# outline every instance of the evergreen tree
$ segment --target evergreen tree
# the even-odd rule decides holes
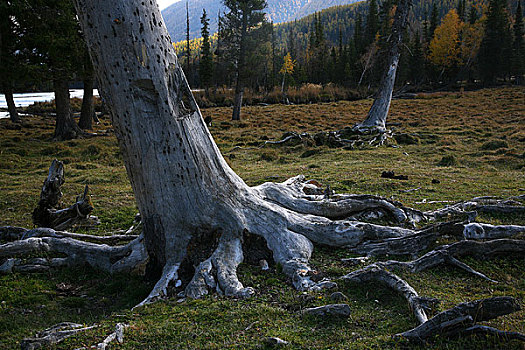
[[[18,54],[20,48],[20,29],[15,20],[17,12],[15,3],[6,1],[0,2],[0,77],[0,93],[4,93],[8,108],[9,113],[12,122],[20,122],[19,116],[16,109],[13,96],[13,92],[16,80],[19,80],[26,70]]]
[[[354,34],[354,45],[358,55],[360,55],[362,52],[364,48],[363,47],[363,37],[362,32],[363,34],[362,23],[362,18],[360,14],[358,13],[355,21]]]
[[[457,8],[456,10],[459,18],[463,23],[465,20],[465,14],[466,0],[458,0]]]
[[[422,24],[423,28],[423,37],[426,44],[427,46],[431,39],[430,36],[429,22],[427,18],[428,18],[428,11],[425,15],[425,18]]]
[[[479,56],[480,69],[483,79],[486,84],[494,83],[496,78],[505,75],[509,69],[510,47],[510,41],[509,20],[506,11],[506,0],[490,0],[489,7],[485,24],[485,34],[481,44]]]
[[[513,51],[513,63],[512,67],[513,69],[512,73],[516,76],[516,81],[519,85],[523,83],[523,75],[525,71],[525,45],[523,37],[524,33],[523,28],[523,11],[521,5],[521,0],[519,0],[518,5],[516,9],[515,19],[513,29],[514,34]]]
[[[478,19],[478,15],[477,10],[474,4],[472,4],[470,9],[469,16],[469,24],[473,25],[474,24],[475,24]]]
[[[432,8],[431,16],[430,20],[429,33],[429,41],[433,38],[434,32],[437,27],[439,23],[439,15],[437,5],[434,1]]]
[[[235,66],[236,78],[236,82],[234,106],[232,116],[232,120],[240,120],[240,114],[244,90],[244,84],[246,79],[247,71],[246,63],[247,47],[252,40],[259,40],[262,38],[250,35],[254,29],[262,24],[265,20],[265,16],[263,11],[267,5],[266,0],[223,0],[224,6],[230,10],[224,16],[223,28],[225,37],[224,44],[230,60]]]
[[[209,36],[209,20],[205,9],[203,9],[203,13],[200,19],[202,25],[201,30],[202,41],[201,52],[201,58],[199,64],[199,74],[201,83],[207,91],[212,79],[213,75],[213,59],[211,53],[211,48]]]
[[[72,2],[68,0],[27,0],[20,3],[21,7],[19,15],[16,19],[18,25],[24,29],[24,33],[22,45],[28,53],[28,60],[33,60],[34,66],[38,66],[39,75],[43,79],[49,79],[53,81],[53,87],[55,94],[56,116],[56,123],[54,139],[61,140],[74,138],[83,133],[72,118],[69,94],[69,82],[76,72],[81,71],[85,45],[80,32]]]
[[[413,43],[412,41],[411,48],[412,54],[410,57],[410,70],[409,77],[412,82],[416,84],[424,80],[425,80],[425,62],[423,48],[421,42],[420,33],[417,31],[413,38]]]
[[[379,27],[379,18],[377,2],[376,0],[370,0],[368,13],[367,17],[366,28],[366,45],[368,45],[375,41],[376,35],[378,31]]]

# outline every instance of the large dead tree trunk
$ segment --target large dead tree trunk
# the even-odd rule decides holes
[[[388,54],[388,60],[385,72],[382,77],[376,97],[366,119],[361,123],[356,125],[355,128],[360,131],[373,131],[384,132],[386,129],[386,121],[391,101],[398,66],[400,57],[400,47],[402,43],[403,36],[403,32],[407,26],[410,7],[412,6],[412,0],[399,0],[397,6],[391,32],[388,41],[390,46]]]
[[[81,131],[72,118],[71,113],[69,89],[67,80],[59,78],[53,81],[54,93],[55,93],[56,115],[56,124],[55,128],[54,139],[59,140],[66,140],[75,138],[81,134]]]
[[[263,238],[275,261],[281,264],[298,289],[307,289],[317,284],[309,279],[310,269],[307,264],[313,249],[313,242],[331,245],[354,245],[363,240],[382,237],[397,237],[413,233],[412,230],[379,226],[352,221],[334,221],[323,216],[309,215],[325,205],[321,202],[307,206],[286,207],[275,201],[270,194],[271,186],[250,188],[231,169],[224,160],[206,127],[175,54],[168,34],[157,6],[150,2],[132,1],[118,2],[75,0],[80,20],[100,84],[100,91],[107,103],[144,226],[144,238],[149,257],[150,273],[162,271],[161,278],[147,301],[164,294],[169,281],[178,281],[184,273],[195,274],[186,289],[186,294],[196,297],[208,293],[208,288],[233,296],[247,296],[254,292],[251,288],[244,288],[236,277],[236,268],[243,259],[243,236],[246,232]],[[282,202],[292,201],[294,197],[283,190]],[[289,184],[274,185],[274,190],[285,189]],[[296,192],[297,200],[302,195]]]

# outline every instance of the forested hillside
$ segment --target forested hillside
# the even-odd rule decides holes
[[[254,28],[253,35],[259,37],[257,49],[247,53],[251,62],[249,86],[254,91],[267,91],[258,100],[275,101],[268,92],[280,84],[283,91],[288,87],[293,91],[306,84],[334,84],[342,89],[325,99],[349,98],[370,95],[379,82],[383,69],[385,53],[395,6],[392,0],[371,1],[333,7],[300,19],[268,27]],[[477,87],[504,82],[522,83],[524,68],[523,7],[515,0],[508,4],[501,0],[482,1],[450,0],[435,2],[420,0],[413,3],[408,27],[405,33],[400,64],[397,77],[397,89],[407,92],[441,88]],[[235,62],[226,58],[220,44],[223,36],[220,32],[211,37],[214,73],[213,86],[230,86]],[[201,86],[198,69],[200,57],[199,38],[190,43],[191,62],[185,66],[191,85],[195,87]],[[180,57],[187,61],[186,42],[178,42],[175,46]],[[294,68],[283,74],[284,58],[288,53]]]
[[[269,0],[266,12],[268,22],[280,23],[300,18],[332,6],[355,3],[357,0],[329,0],[325,1],[319,0]],[[199,19],[204,8],[208,14],[210,19],[210,30],[212,34],[218,30],[218,17],[220,13],[224,13],[226,10],[222,3],[222,0],[195,0],[188,2],[188,10],[190,22],[190,38],[192,39],[200,36],[200,24]],[[186,38],[186,1],[182,0],[175,3],[161,12],[163,16],[167,27],[173,41],[177,42]]]

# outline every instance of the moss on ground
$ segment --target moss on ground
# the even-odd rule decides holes
[[[362,120],[372,100],[287,106],[281,105],[244,107],[241,122],[231,122],[229,108],[205,108],[202,113],[213,118],[212,133],[229,164],[250,185],[282,180],[300,174],[314,178],[340,192],[379,194],[426,211],[443,205],[420,202],[459,201],[482,195],[513,196],[525,193],[525,109],[523,88],[502,88],[455,94],[425,95],[418,99],[393,101],[389,121],[398,130],[413,136],[418,142],[406,142],[398,148],[386,147],[351,151],[306,145],[256,149],[264,140],[278,139],[287,131],[310,132],[339,129]],[[290,341],[289,349],[406,348],[406,344],[392,340],[391,335],[415,326],[416,322],[403,298],[378,285],[339,284],[339,289],[348,296],[352,314],[348,319],[327,321],[300,317],[298,313],[303,308],[330,303],[330,292],[302,293],[295,291],[276,266],[264,273],[257,267],[241,264],[240,277],[244,284],[256,288],[256,296],[248,300],[236,300],[211,296],[203,300],[162,302],[131,312],[130,308],[147,295],[153,283],[138,277],[122,275],[112,276],[87,268],[71,270],[65,269],[41,274],[0,276],[0,349],[17,348],[20,340],[56,323],[66,321],[90,324],[97,323],[98,328],[69,339],[56,348],[66,349],[92,345],[101,341],[119,321],[129,323],[124,344],[111,347],[125,349],[217,349],[264,348],[263,337],[274,336]],[[68,205],[89,183],[96,211],[102,223],[93,231],[98,234],[129,227],[137,210],[115,138],[111,136],[60,142],[51,141],[54,126],[51,117],[25,117],[21,128],[12,128],[8,120],[0,120],[0,225],[32,226],[31,213],[38,200],[40,189],[52,159],[57,158],[65,162],[66,179],[63,202]],[[498,295],[513,295],[523,303],[525,296],[525,260],[513,257],[500,257],[488,260],[464,259],[474,268],[499,281],[497,285],[476,278],[454,268],[442,267],[418,274],[401,274],[421,295],[441,299],[439,311],[463,301]],[[451,349],[522,348],[520,343],[491,338],[477,337],[451,340],[439,339],[423,348]],[[318,248],[313,254],[312,265],[329,276],[335,277],[354,269],[339,260],[348,256],[344,249]],[[525,311],[489,322],[498,328],[525,332]],[[487,222],[525,224],[525,216],[483,217]],[[407,181],[380,178],[381,172],[387,170],[409,176]],[[111,129],[109,120],[104,118],[95,131]],[[456,161],[440,164],[441,160],[451,156]],[[245,146],[246,150],[231,150],[236,146]]]

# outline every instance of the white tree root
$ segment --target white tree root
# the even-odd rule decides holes
[[[124,241],[130,241],[137,238],[139,235],[123,234],[117,234],[105,236],[101,236],[85,234],[74,233],[63,231],[58,231],[48,228],[41,228],[27,229],[19,227],[14,227],[8,226],[6,227],[0,227],[0,240],[10,241],[21,240],[33,237],[44,237],[65,238],[65,237],[89,241],[93,243],[114,244]]]
[[[415,260],[407,262],[403,262],[390,260],[390,261],[375,263],[383,268],[403,268],[415,273],[417,273],[435,267],[442,264],[449,264],[460,268],[467,272],[494,283],[498,282],[477,271],[456,259],[458,257],[470,255],[475,257],[486,258],[503,254],[511,254],[515,256],[525,255],[525,240],[501,239],[483,242],[469,241],[462,241],[449,245],[441,246],[427,253],[421,257]]]
[[[465,202],[461,202],[433,211],[428,211],[424,213],[426,217],[432,220],[439,220],[444,218],[457,217],[465,217],[472,221],[476,218],[478,213],[495,214],[521,214],[525,213],[525,207],[522,202],[525,200],[525,196],[512,197],[507,199],[503,199],[495,197],[477,197]]]
[[[237,275],[237,268],[248,252],[243,251],[244,231],[263,239],[274,261],[280,264],[296,289],[301,291],[334,288],[338,284],[323,278],[308,265],[315,243],[335,247],[346,247],[352,252],[371,256],[376,255],[417,254],[435,243],[438,237],[445,235],[466,239],[488,239],[513,236],[525,231],[523,226],[512,225],[498,226],[474,223],[450,222],[433,225],[417,231],[407,228],[385,226],[350,220],[365,213],[381,213],[400,224],[411,225],[432,216],[403,206],[399,203],[375,196],[333,195],[329,189],[323,189],[316,181],[305,181],[304,177],[299,176],[278,184],[263,184],[252,189],[243,196],[236,207],[241,209],[231,214],[227,225],[217,227],[226,232],[221,235],[215,248],[201,261],[197,261],[192,278],[180,295],[192,298],[201,298],[212,292],[229,297],[246,298],[256,293],[253,288],[243,286]],[[31,230],[14,227],[1,227],[0,239],[8,242],[0,245],[1,273],[44,271],[54,267],[86,264],[109,272],[130,271],[146,263],[147,255],[142,236],[123,235],[99,236],[72,233],[40,228]],[[391,261],[379,262],[345,275],[342,279],[359,283],[375,280],[403,295],[419,323],[425,324],[428,320],[427,313],[434,300],[422,297],[404,280],[386,269],[403,268],[415,273],[445,263],[453,265],[491,282],[495,281],[458,260],[459,256],[470,255],[490,256],[503,253],[525,254],[525,240],[498,239],[486,242],[462,241],[436,249],[410,262]],[[168,297],[172,291],[171,287],[182,287],[181,270],[182,262],[168,257],[159,279],[148,296],[134,308],[140,307]],[[126,245],[110,246],[105,243],[115,244],[132,240]],[[52,256],[45,258],[33,258],[38,253]],[[200,244],[209,245],[205,238]]]
[[[252,296],[256,291],[250,287],[245,288],[239,280],[236,271],[238,266],[243,260],[242,241],[238,238],[232,238],[223,236],[216,249],[210,257],[198,265],[195,269],[195,273],[191,281],[185,288],[185,296],[192,298],[200,298],[206,295],[211,291],[215,290],[219,295],[223,295],[231,297],[244,298]]]
[[[22,340],[21,345],[21,350],[33,350],[38,349],[42,347],[48,347],[61,342],[67,338],[76,334],[96,327],[97,326],[93,326],[85,327],[83,325],[69,322],[64,322],[55,325],[36,334],[36,336],[31,338],[26,338]]]
[[[130,272],[145,264],[147,257],[142,236],[135,238],[126,245],[116,246],[86,242],[71,237],[92,239],[91,235],[83,235],[69,234],[48,229],[37,229],[25,231],[29,237],[17,240],[0,245],[0,259],[5,259],[0,268],[0,272],[4,273],[45,271],[52,267],[65,266],[72,267],[86,264],[112,273],[117,272]],[[12,238],[21,232],[18,228],[13,231],[3,228],[4,236]],[[57,257],[23,259],[35,254],[62,255]]]
[[[153,303],[158,300],[166,298],[168,295],[168,287],[170,283],[175,282],[175,287],[179,287],[181,285],[181,281],[178,279],[178,275],[177,273],[181,264],[179,263],[168,262],[164,267],[161,276],[157,282],[148,296],[141,302],[131,309],[132,310],[139,307]]]
[[[96,349],[99,350],[105,350],[109,344],[115,340],[119,343],[121,344],[123,343],[124,333],[125,328],[129,327],[129,325],[121,323],[117,323],[115,327],[115,331],[105,338],[101,343],[97,344]]]
[[[429,308],[428,306],[430,299],[420,297],[413,287],[412,287],[404,280],[398,276],[384,269],[378,264],[372,264],[363,269],[358,270],[341,277],[344,280],[359,283],[374,281],[380,282],[402,295],[406,299],[418,322],[423,323],[428,320],[425,310]]]
[[[452,308],[442,312],[415,328],[397,335],[398,337],[402,337],[415,342],[424,342],[438,335],[448,337],[471,334],[482,330],[487,333],[495,333],[499,335],[508,333],[492,329],[484,329],[484,327],[475,327],[476,323],[489,320],[521,310],[519,305],[515,299],[511,297],[494,297],[491,298],[462,303]],[[524,339],[524,335],[512,332],[508,338]]]
[[[381,197],[369,195],[337,195],[327,194],[325,190],[315,181],[306,181],[305,176],[299,175],[288,180],[282,183],[265,183],[254,188],[265,200],[271,201],[285,208],[299,213],[308,214],[325,217],[331,219],[343,219],[365,213],[381,213],[375,215],[380,216],[386,215],[393,219],[395,223],[412,225],[416,222],[423,220],[424,216],[421,212],[404,207],[399,203]]]

